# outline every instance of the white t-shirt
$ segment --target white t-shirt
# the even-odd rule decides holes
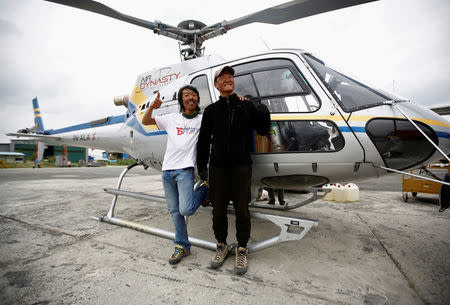
[[[202,115],[200,114],[191,119],[183,117],[182,113],[178,112],[154,117],[159,130],[165,130],[168,135],[167,145],[162,167],[162,170],[173,170],[196,166],[196,159],[197,143],[202,119]]]

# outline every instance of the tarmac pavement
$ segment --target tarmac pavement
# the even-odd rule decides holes
[[[234,256],[230,256],[220,270],[209,269],[209,262],[215,252],[193,246],[190,256],[174,267],[167,260],[173,250],[173,241],[94,220],[90,216],[102,216],[107,214],[113,196],[103,192],[103,188],[115,188],[121,168],[6,169],[0,172],[0,304],[267,304],[450,304],[450,267],[446,260],[450,251],[450,211],[438,213],[437,196],[420,194],[406,203],[402,200],[401,191],[386,191],[382,185],[374,192],[362,185],[374,185],[373,181],[361,182],[360,202],[339,203],[320,200],[286,213],[304,218],[319,220],[319,225],[315,227],[300,241],[290,241],[249,255],[249,271],[243,276],[233,275]],[[129,198],[120,197],[116,209],[116,217],[172,231],[170,219],[164,204]],[[123,182],[121,189],[163,195],[160,174],[156,171],[133,169]],[[188,228],[191,236],[213,241],[210,211],[201,210],[190,218]],[[253,220],[251,242],[266,238],[277,233],[279,228],[267,221]],[[229,242],[235,242],[234,217],[230,216]],[[286,193],[286,199],[294,203],[302,194]],[[393,176],[379,180],[397,179]]]

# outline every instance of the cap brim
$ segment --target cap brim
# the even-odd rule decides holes
[[[218,70],[215,74],[214,80],[215,82],[217,78],[227,72],[234,76],[234,69],[232,67],[228,66],[224,66],[224,67]]]

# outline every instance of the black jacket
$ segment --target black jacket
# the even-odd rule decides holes
[[[214,166],[223,167],[243,165],[252,163],[250,153],[253,149],[253,130],[262,135],[266,135],[270,127],[270,113],[267,107],[262,104],[255,106],[251,101],[240,101],[236,94],[232,94],[228,100],[221,96],[218,101],[208,106],[204,110],[197,147],[197,167],[201,179],[206,180],[207,176],[207,164],[209,159],[210,164]]]

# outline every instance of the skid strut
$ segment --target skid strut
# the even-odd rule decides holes
[[[268,220],[277,225],[280,229],[279,234],[261,241],[254,242],[248,245],[249,252],[255,252],[278,244],[285,241],[301,240],[311,228],[318,225],[318,220],[303,219],[298,217],[292,217],[254,212],[250,211],[251,218],[255,219]],[[146,200],[161,202],[165,202],[165,198],[161,196],[151,195],[140,193],[120,190],[121,185],[126,173],[132,168],[140,164],[136,163],[129,166],[123,170],[119,177],[117,189],[103,189],[108,193],[113,194],[114,196],[110,209],[106,215],[102,217],[93,217],[94,219],[143,232],[172,240],[175,238],[175,233],[157,228],[151,227],[134,222],[120,219],[114,216],[114,211],[119,195]],[[209,241],[192,237],[188,237],[192,245],[212,250],[216,250],[216,242]],[[212,210],[211,207],[200,208]],[[230,214],[235,211],[229,210]]]

